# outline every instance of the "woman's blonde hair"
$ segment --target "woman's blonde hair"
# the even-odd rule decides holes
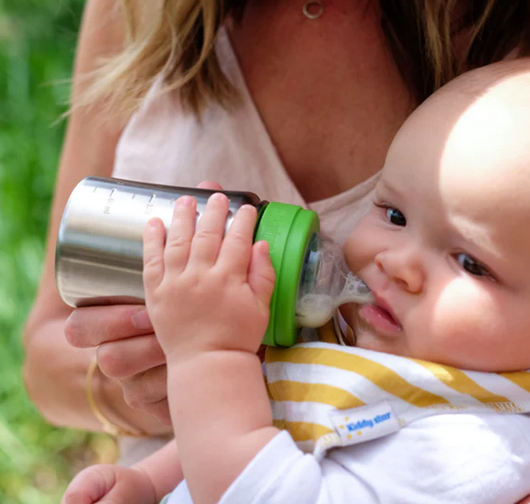
[[[247,0],[129,0],[121,0],[127,23],[127,39],[125,48],[120,54],[100,68],[92,85],[82,99],[85,104],[104,98],[116,113],[130,114],[137,108],[156,79],[162,75],[162,92],[177,90],[185,107],[199,115],[207,103],[213,100],[227,106],[237,98],[237,93],[221,70],[214,48],[215,38],[221,26],[229,16],[237,23],[241,19]],[[459,0],[380,0],[381,24],[394,58],[412,93],[421,101],[465,69],[473,68],[500,60],[516,47],[522,56],[530,52],[530,6],[526,0],[511,0],[507,3],[496,0],[471,0],[469,11],[455,24],[452,14]],[[459,61],[455,55],[454,34],[467,29],[469,43]]]

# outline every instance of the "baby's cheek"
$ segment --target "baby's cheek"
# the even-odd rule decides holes
[[[480,367],[483,359],[487,358],[496,340],[495,336],[503,329],[502,319],[499,307],[495,299],[486,289],[482,289],[480,285],[467,284],[463,282],[450,288],[450,286],[441,292],[433,306],[429,329],[432,351],[438,355],[438,360],[446,364],[470,368]]]
[[[378,242],[377,233],[365,218],[358,227],[354,229],[345,242],[343,248],[344,257],[349,268],[353,272],[358,273],[364,268],[373,262],[377,253],[376,248],[374,244]]]

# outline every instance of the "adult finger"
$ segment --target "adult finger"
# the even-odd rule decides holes
[[[149,334],[106,343],[99,346],[97,350],[97,356],[99,367],[102,373],[111,378],[118,379],[122,379],[138,375],[152,368],[165,364],[165,356],[155,335]]]
[[[150,220],[145,227],[143,235],[143,279],[146,290],[153,289],[157,287],[162,281],[164,274],[164,258],[165,236],[165,228],[163,223],[160,219],[156,218]]]
[[[166,270],[170,270],[175,273],[181,272],[186,266],[188,260],[192,238],[195,232],[196,210],[197,204],[194,198],[187,196],[182,196],[176,202],[173,214],[173,218],[167,235],[166,246],[164,254],[164,261]]]
[[[223,190],[223,188],[219,183],[211,181],[204,181],[200,183],[199,183],[197,187],[203,189],[216,190]]]
[[[148,410],[152,406],[167,398],[167,366],[163,365],[147,370],[147,371],[119,381],[122,387],[126,403],[132,408],[144,410]]]
[[[156,418],[161,424],[168,426],[172,426],[171,416],[168,402],[167,397],[159,402],[146,404],[141,408],[134,408],[148,413]]]
[[[73,347],[84,348],[96,347],[106,342],[119,340],[133,336],[148,334],[153,332],[153,328],[144,305],[110,305],[108,306],[100,306],[79,308],[73,311],[67,320],[64,329],[66,338]]]
[[[211,267],[216,261],[223,238],[229,203],[228,199],[224,194],[216,193],[209,198],[205,209],[197,225],[195,234],[192,241],[189,260],[188,263],[190,267]]]
[[[253,237],[257,214],[256,209],[250,205],[244,205],[238,211],[228,231],[219,253],[218,266],[226,269],[242,276],[247,277],[252,253]]]

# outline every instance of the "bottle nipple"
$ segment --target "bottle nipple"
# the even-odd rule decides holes
[[[303,268],[299,287],[296,311],[297,326],[306,327],[320,327],[330,320],[339,306],[348,303],[366,304],[374,301],[372,293],[363,281],[349,270],[344,259],[341,248],[337,245],[327,240],[321,240],[318,234],[314,234],[309,243]]]

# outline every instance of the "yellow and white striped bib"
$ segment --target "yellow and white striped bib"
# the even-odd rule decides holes
[[[463,412],[470,413],[491,412],[509,414],[530,412],[530,371],[497,374],[462,370],[429,362],[339,345],[332,322],[321,331],[321,341],[299,344],[287,349],[267,347],[265,363],[267,385],[272,405],[274,424],[279,428],[287,430],[302,450],[321,458],[328,449],[363,442],[396,432],[410,422],[431,415]]]

